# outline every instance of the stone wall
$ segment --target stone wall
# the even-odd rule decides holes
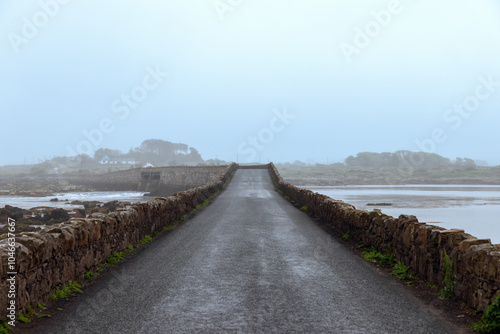
[[[480,309],[484,312],[489,304],[500,294],[500,245],[492,245],[489,239],[479,239],[461,230],[449,230],[439,227],[419,222],[415,216],[402,215],[398,218],[386,215],[377,210],[371,211],[357,210],[354,206],[305,189],[298,188],[288,183],[284,182],[274,165],[270,164],[269,168],[271,176],[278,190],[300,206],[307,206],[309,213],[323,221],[339,236],[348,233],[350,240],[369,247],[374,245],[379,251],[388,250],[394,253],[396,260],[404,263],[423,280],[431,284],[441,286],[444,277],[443,266],[445,250],[452,260],[454,273],[456,274],[455,296],[474,309]]]
[[[131,170],[120,171],[103,174],[83,174],[79,173],[71,174],[63,174],[58,176],[59,180],[68,182],[74,184],[89,186],[98,191],[106,191],[110,190],[119,191],[129,191],[136,190],[141,180],[141,172],[142,168],[129,169]]]
[[[28,303],[32,305],[49,301],[56,288],[65,284],[72,280],[81,281],[87,271],[96,269],[99,263],[105,263],[108,256],[114,252],[124,251],[129,245],[139,244],[139,240],[155,231],[161,231],[164,227],[174,223],[212,195],[221,190],[238,167],[235,163],[226,167],[216,180],[206,185],[181,192],[167,198],[158,198],[145,203],[134,204],[123,209],[106,215],[95,213],[88,218],[72,219],[65,223],[54,225],[39,232],[23,233],[15,237],[15,269],[8,268],[8,253],[9,247],[7,235],[0,236],[0,257],[1,261],[0,272],[0,319],[6,318],[8,301],[7,293],[9,286],[7,280],[7,272],[17,271],[16,281],[16,306],[19,313]]]
[[[59,179],[75,184],[83,185],[91,187],[96,190],[101,191],[144,191],[151,192],[153,196],[168,196],[176,192],[209,183],[219,178],[222,173],[227,169],[227,166],[172,166],[173,167],[138,168],[102,174],[65,174],[60,176]],[[143,175],[158,174],[159,178],[154,184],[144,180]]]
[[[268,169],[269,167],[268,163],[263,165],[241,165],[240,164],[239,169]]]

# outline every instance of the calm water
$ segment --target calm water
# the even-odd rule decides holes
[[[479,238],[490,238],[493,243],[500,243],[500,186],[466,185],[409,185],[383,186],[373,186],[303,187],[328,196],[334,199],[342,200],[353,205],[358,209],[368,210],[381,209],[383,213],[396,217],[402,214],[415,215],[419,221],[443,227],[448,229],[455,228],[463,229],[468,233]],[[369,203],[391,203],[391,206],[377,205],[373,206]]]
[[[40,206],[55,207],[67,209],[83,208],[83,205],[73,205],[68,203],[76,200],[83,201],[93,201],[108,202],[116,200],[121,201],[142,202],[155,198],[153,197],[144,197],[145,192],[116,192],[111,191],[107,192],[81,192],[59,193],[46,197],[16,197],[0,196],[0,207],[4,207],[5,205],[9,205],[26,209]],[[59,202],[51,202],[49,201],[54,198],[58,198]]]

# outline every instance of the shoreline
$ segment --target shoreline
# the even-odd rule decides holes
[[[381,180],[352,181],[334,181],[326,179],[316,179],[312,180],[303,178],[297,179],[284,177],[285,181],[296,186],[344,186],[359,185],[382,186],[398,186],[421,185],[459,185],[481,185],[500,186],[500,181],[493,182],[488,180],[466,180],[460,179],[448,181],[444,180],[421,180],[415,179],[398,182],[381,182]]]
[[[70,204],[81,207],[79,208],[68,208],[45,206],[37,206],[26,209],[17,206],[7,205],[0,208],[0,235],[4,234],[8,232],[6,226],[3,222],[12,219],[16,222],[16,230],[15,234],[19,234],[25,232],[34,232],[52,225],[68,221],[73,218],[87,218],[94,213],[99,213],[106,214],[127,206],[133,203],[129,201],[121,201],[115,200],[106,202],[93,200],[88,201],[74,201]]]

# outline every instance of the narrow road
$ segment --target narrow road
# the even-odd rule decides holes
[[[457,329],[431,314],[404,291],[396,281],[380,273],[323,231],[304,213],[292,206],[275,192],[267,170],[238,170],[229,186],[216,200],[195,217],[189,220],[171,233],[157,239],[70,303],[51,319],[45,319],[36,333],[66,334],[89,333],[349,333],[457,333]]]

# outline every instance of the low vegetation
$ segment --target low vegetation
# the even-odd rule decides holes
[[[204,207],[208,205],[210,201],[208,200],[210,199],[206,199],[205,201],[199,204],[193,209],[192,213],[193,213],[200,210]]]
[[[377,263],[378,266],[392,267],[391,274],[395,277],[399,279],[404,280],[406,285],[414,285],[414,280],[416,279],[416,275],[414,273],[410,272],[409,267],[405,265],[400,261],[397,262],[393,253],[384,254],[379,251],[373,246],[368,249],[363,251],[362,254],[363,258],[368,261]],[[364,244],[357,247],[360,248],[364,248]]]
[[[392,266],[394,265],[396,261],[395,262],[394,254],[383,254],[376,249],[375,247],[371,247],[371,248],[362,252],[363,257],[368,261],[372,262],[376,262],[381,266]]]
[[[179,226],[177,225],[179,224],[175,223],[164,227],[165,232],[166,231],[170,231],[173,230]]]
[[[412,280],[416,278],[415,274],[411,272],[410,273],[409,267],[404,264],[400,261],[399,262],[395,264],[391,272],[392,275],[399,279],[404,280]]]
[[[109,264],[115,264],[119,262],[124,258],[125,252],[115,252],[108,256],[108,257],[106,261]]]
[[[46,317],[50,318],[52,316],[49,314],[43,314],[37,313],[35,309],[30,305],[32,304],[27,304],[25,308],[25,311],[19,314],[17,320],[17,322],[22,323],[30,323],[32,317],[41,318]],[[6,319],[3,319],[0,325],[0,334],[8,334],[12,329],[12,327],[8,324]],[[38,303],[37,306],[40,310],[45,310],[47,309],[46,305],[42,303]]]
[[[500,333],[500,296],[495,299],[495,301],[489,305],[486,312],[483,316],[481,320],[477,323],[472,324],[471,328],[476,331],[480,333]]]
[[[443,261],[443,270],[445,274],[443,281],[443,287],[439,293],[439,297],[441,300],[446,299],[450,299],[454,297],[454,287],[456,283],[456,276],[453,270],[453,264],[445,249]]]
[[[0,324],[0,334],[8,334],[12,328],[7,322],[7,319],[2,319],[1,323]]]
[[[85,278],[89,280],[90,280],[98,276],[99,276],[99,274],[91,271],[87,271],[85,275]]]
[[[152,241],[152,237],[150,235],[146,235],[146,236],[142,238],[139,242],[143,245],[151,242]]]
[[[75,293],[80,293],[82,292],[81,287],[79,283],[75,281],[70,281],[60,289],[59,287],[56,288],[56,292],[55,293],[51,295],[52,300],[56,300],[65,298],[70,297],[75,295]]]

